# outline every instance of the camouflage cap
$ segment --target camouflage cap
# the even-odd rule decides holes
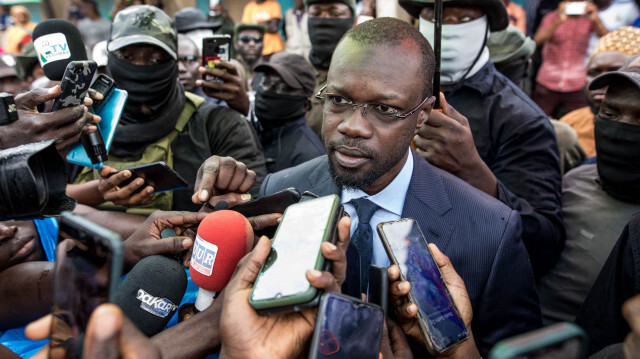
[[[158,8],[148,5],[134,5],[126,8],[118,12],[112,23],[110,37],[107,48],[111,52],[130,45],[137,44],[148,44],[157,46],[163,49],[175,59],[177,59],[177,33],[172,20],[168,15]]]

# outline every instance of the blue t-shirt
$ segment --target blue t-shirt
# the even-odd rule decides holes
[[[24,358],[32,357],[38,350],[48,343],[48,340],[33,341],[27,338],[24,334],[24,326],[3,331],[0,331],[0,343],[20,356]],[[55,261],[55,250],[57,242],[58,226],[58,221],[54,218],[46,218],[34,220],[40,239],[41,244],[46,256],[47,261]]]

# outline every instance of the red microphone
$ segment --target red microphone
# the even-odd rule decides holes
[[[216,294],[224,288],[230,279],[238,263],[245,254],[251,251],[254,239],[254,233],[248,220],[240,213],[230,210],[219,210],[210,214],[200,223],[194,245],[190,265],[190,272],[193,282],[200,288],[196,298],[195,306],[198,311],[202,311],[211,305]]]

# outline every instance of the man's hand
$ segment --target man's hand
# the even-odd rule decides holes
[[[476,348],[471,330],[471,323],[473,315],[471,304],[464,282],[454,269],[448,257],[441,252],[435,244],[429,244],[433,257],[441,272],[445,283],[468,331],[470,335],[466,341],[438,356],[438,358],[480,358],[480,355]],[[406,334],[411,336],[427,348],[425,341],[420,332],[416,317],[418,310],[416,305],[409,302],[407,296],[411,287],[409,282],[399,280],[400,276],[399,266],[393,265],[388,268],[388,272],[390,285],[390,302],[393,306],[398,320],[398,323]]]
[[[79,105],[49,113],[39,113],[36,107],[40,104],[57,98],[61,92],[60,85],[49,89],[40,88],[15,96],[19,119],[13,123],[0,128],[0,150],[32,142],[53,139],[60,139],[56,144],[57,149],[64,158],[73,144],[77,143],[82,133],[90,133],[96,130],[96,126],[85,126],[86,122],[94,124],[100,122],[100,117],[92,114],[88,111],[86,105],[91,104],[91,100],[87,99],[84,105]]]
[[[405,335],[400,327],[391,319],[387,318],[384,324],[380,350],[381,359],[413,359],[413,354]]]
[[[158,211],[151,214],[145,222],[127,239],[123,242],[124,248],[124,262],[125,272],[131,269],[134,265],[147,256],[161,254],[176,253],[184,251],[190,248],[194,244],[195,232],[191,229],[196,227],[206,217],[207,213],[177,212],[166,212]],[[161,231],[168,228],[174,229],[178,237],[161,238]],[[190,258],[184,258],[183,265],[188,268]]]
[[[223,292],[224,294],[221,322],[222,343],[221,358],[262,358],[266,353],[273,357],[298,357],[306,347],[314,329],[317,315],[317,307],[298,312],[278,313],[263,316],[258,314],[248,303],[249,296],[260,269],[270,250],[270,239],[262,237],[252,252],[247,255],[238,265],[238,269]],[[325,258],[333,262],[332,273],[310,270],[306,274],[307,279],[314,287],[328,291],[338,291],[346,275],[346,247],[349,243],[349,233],[350,219],[346,217],[341,219],[338,225],[339,240],[337,244],[323,243],[320,249]]]
[[[154,186],[147,186],[139,192],[135,193],[138,189],[142,187],[145,179],[137,178],[125,186],[119,187],[122,182],[130,178],[132,175],[131,171],[125,170],[111,176],[108,175],[116,171],[115,169],[104,165],[100,171],[101,179],[99,180],[98,189],[105,201],[110,201],[117,205],[130,206],[142,205],[150,201],[153,197]]]
[[[622,312],[632,331],[627,336],[623,344],[623,350],[625,354],[625,358],[637,358],[640,354],[640,295],[636,295],[624,303],[622,308]]]
[[[453,174],[466,182],[488,194],[497,197],[497,180],[478,153],[474,143],[473,136],[467,118],[461,114],[446,102],[445,96],[441,92],[440,101],[443,112],[431,111],[429,118],[414,137],[414,142],[417,152],[431,164]]]
[[[217,195],[229,192],[236,192],[240,193],[247,192],[255,182],[256,178],[256,173],[248,169],[245,164],[230,157],[211,156],[199,168],[195,184],[195,192],[192,198],[193,203],[200,204],[209,200],[212,195]]]
[[[237,111],[246,116],[249,111],[249,99],[244,85],[244,81],[241,77],[236,67],[231,63],[226,61],[214,60],[215,68],[211,68],[199,67],[198,71],[210,78],[216,77],[222,80],[222,83],[209,80],[203,80],[199,79],[195,81],[196,86],[201,86],[206,95],[215,98],[225,101],[229,107]]]
[[[92,358],[115,359],[119,358],[132,359],[161,358],[160,352],[153,345],[146,336],[139,331],[123,314],[119,307],[113,304],[103,304],[96,308],[90,317],[84,341],[83,354],[84,358]],[[48,315],[28,325],[25,330],[26,336],[33,340],[40,340],[48,338],[51,327],[52,316]],[[47,359],[49,346],[45,346],[32,358]]]

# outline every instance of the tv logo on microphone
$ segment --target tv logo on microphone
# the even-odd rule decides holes
[[[209,276],[211,275],[215,260],[218,250],[218,246],[215,245],[204,240],[199,236],[196,236],[195,245],[194,243],[193,251],[190,264],[190,268],[194,269],[204,275]]]
[[[63,33],[51,33],[37,38],[34,42],[34,46],[37,52],[39,61],[42,66],[49,62],[54,61],[67,59],[71,57],[71,53],[65,36]]]
[[[137,299],[141,301],[140,308],[158,317],[165,318],[176,310],[179,307],[173,303],[169,300],[165,298],[161,298],[153,296],[142,289],[139,289],[137,293]]]

